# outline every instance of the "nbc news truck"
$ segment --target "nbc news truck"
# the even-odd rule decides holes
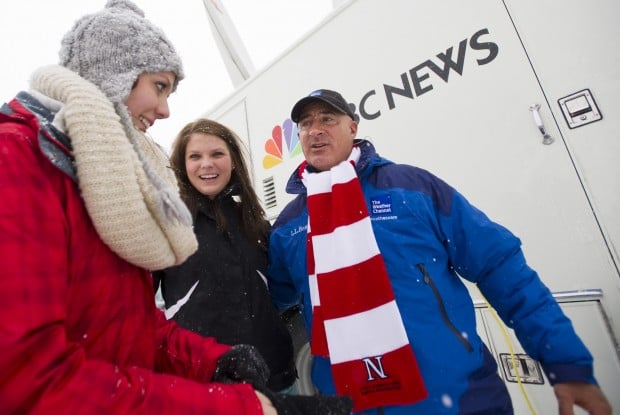
[[[380,154],[395,161],[428,169],[461,191],[469,200],[521,238],[527,259],[551,290],[595,358],[595,375],[615,410],[620,412],[620,365],[618,341],[620,334],[620,49],[619,4],[617,0],[563,1],[536,0],[352,0],[341,3],[325,20],[204,115],[232,127],[247,143],[255,187],[271,220],[275,218],[292,196],[285,192],[285,183],[293,170],[303,159],[296,127],[290,118],[290,109],[297,99],[318,88],[338,89],[353,104],[360,119],[358,137],[371,139]],[[499,371],[513,398],[516,414],[543,414],[558,413],[553,391],[538,362],[526,355],[512,331],[499,320],[474,285],[469,289],[476,305],[479,333],[499,362]],[[311,359],[305,345],[298,352],[301,391],[312,391],[307,369]]]

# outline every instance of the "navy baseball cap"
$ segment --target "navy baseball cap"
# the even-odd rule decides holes
[[[354,113],[350,106],[339,92],[326,89],[320,89],[310,93],[309,95],[299,100],[292,109],[291,114],[291,120],[296,123],[298,122],[304,108],[311,102],[321,101],[328,104],[340,113],[346,114],[355,120],[356,118]]]

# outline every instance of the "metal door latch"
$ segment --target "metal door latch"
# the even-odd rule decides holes
[[[533,384],[537,384],[541,385],[545,383],[540,365],[537,361],[525,354],[516,354],[514,357],[507,353],[499,353],[500,363],[504,371],[505,379],[510,382],[518,382],[519,380],[523,383]]]
[[[558,102],[569,128],[571,129],[585,125],[602,119],[602,115],[589,89],[585,89],[559,99]]]

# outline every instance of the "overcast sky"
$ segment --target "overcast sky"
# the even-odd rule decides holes
[[[187,123],[207,111],[233,91],[233,87],[212,35],[203,0],[133,0],[137,5],[143,9],[148,19],[163,29],[177,49],[183,60],[186,78],[180,85],[179,90],[169,99],[171,118],[160,120],[149,131],[156,141],[168,149],[176,133]],[[13,98],[18,91],[27,89],[29,76],[37,67],[57,63],[61,37],[71,28],[75,20],[85,14],[102,9],[107,0],[23,0],[6,2],[0,14],[0,102],[5,102]],[[234,23],[255,67],[258,71],[327,16],[332,8],[332,0],[221,0]]]

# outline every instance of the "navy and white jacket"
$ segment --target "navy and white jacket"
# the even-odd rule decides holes
[[[453,188],[427,171],[416,167],[394,163],[379,156],[369,141],[356,140],[362,151],[356,169],[362,186],[376,239],[384,260],[405,327],[429,393],[428,399],[413,405],[381,408],[384,415],[499,414],[512,414],[512,406],[506,389],[498,374],[496,362],[476,332],[475,311],[472,300],[462,278],[475,283],[506,324],[514,330],[526,352],[540,362],[551,383],[574,381],[595,383],[591,355],[575,332],[571,324],[535,271],[528,266],[520,246],[520,240],[504,227],[492,221]],[[300,302],[307,328],[311,334],[312,314],[307,273],[306,251],[307,209],[305,188],[296,170],[290,178],[286,190],[298,196],[286,206],[274,224],[270,240],[269,288],[274,302],[281,310]],[[322,394],[335,394],[329,361],[316,356],[313,360],[312,380]],[[379,413],[374,409],[363,414]],[[345,291],[341,301],[347,301]]]

